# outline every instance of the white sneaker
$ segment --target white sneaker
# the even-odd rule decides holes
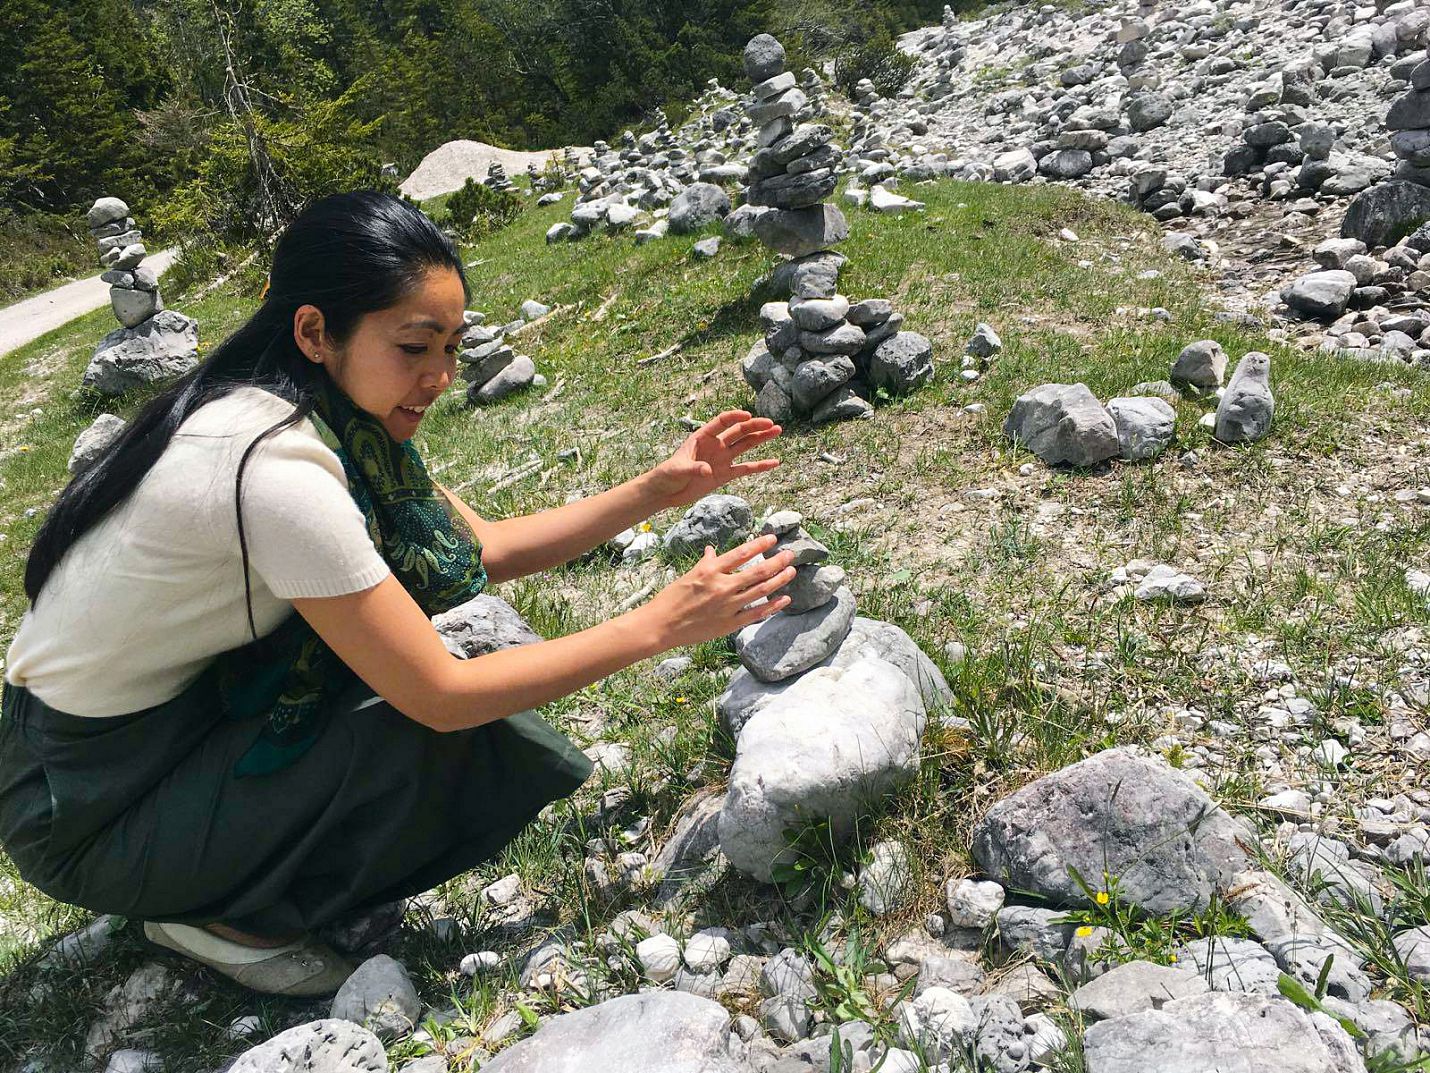
[[[351,964],[326,945],[309,938],[272,948],[256,948],[225,939],[203,928],[173,923],[144,922],[144,935],[153,943],[186,956],[257,992],[298,997],[322,996],[334,993],[355,969]]]

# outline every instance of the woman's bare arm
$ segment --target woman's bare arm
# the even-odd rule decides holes
[[[454,731],[490,722],[568,695],[624,667],[670,648],[719,637],[769,616],[788,604],[788,597],[776,597],[750,609],[747,605],[772,595],[794,577],[788,551],[743,570],[738,568],[772,547],[776,538],[768,535],[718,557],[709,548],[701,562],[642,607],[578,633],[531,645],[508,649],[464,661],[451,656],[430,620],[393,575],[366,591],[344,596],[296,599],[292,603],[325,642],[375,692],[408,717],[440,731]]]

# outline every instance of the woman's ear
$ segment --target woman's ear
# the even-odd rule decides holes
[[[294,338],[297,346],[309,360],[317,364],[323,364],[325,349],[325,319],[321,310],[311,304],[298,307],[294,315]]]

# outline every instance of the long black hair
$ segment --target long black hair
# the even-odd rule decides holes
[[[257,386],[294,403],[294,412],[258,435],[245,451],[238,467],[235,492],[246,592],[248,587],[248,553],[241,508],[243,472],[251,455],[262,441],[309,416],[314,406],[314,387],[327,371],[304,356],[293,338],[296,309],[309,303],[323,312],[326,330],[339,344],[347,339],[363,315],[394,306],[434,268],[456,271],[469,300],[470,294],[457,248],[417,207],[398,198],[369,190],[330,195],[310,205],[290,224],[274,247],[269,289],[258,311],[215,349],[211,356],[145,405],[95,463],[76,476],[63,491],[37,534],[27,561],[24,586],[32,605],[66,551],[137,488],[186,418],[201,406],[242,386]],[[256,639],[250,595],[249,627]]]

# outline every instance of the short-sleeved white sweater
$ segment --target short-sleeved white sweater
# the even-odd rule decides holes
[[[217,654],[250,641],[235,500],[236,468],[246,447],[265,430],[293,412],[292,404],[256,387],[244,387],[191,413],[131,496],[76,542],[64,555],[20,625],[7,654],[5,679],[27,688],[48,706],[79,717],[128,714],[172,699],[192,683]],[[391,572],[370,538],[362,513],[350,495],[340,460],[320,439],[312,422],[306,419],[266,439],[250,458],[244,472],[243,511],[255,625],[260,637],[273,631],[292,611],[292,598],[342,595],[369,589]]]

